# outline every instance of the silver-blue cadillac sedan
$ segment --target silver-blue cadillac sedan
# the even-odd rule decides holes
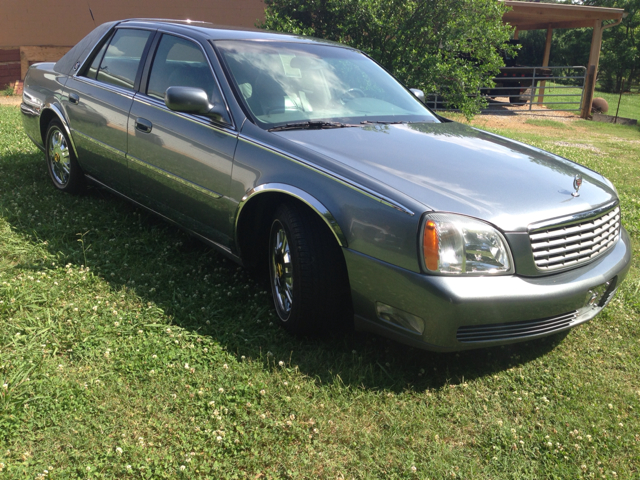
[[[173,222],[247,268],[269,277],[276,312],[283,326],[293,333],[321,333],[352,325],[422,348],[445,351],[491,346],[541,337],[568,329],[593,318],[607,305],[630,268],[631,242],[621,223],[619,201],[614,186],[602,175],[551,153],[447,120],[431,112],[421,101],[422,91],[407,89],[367,56],[352,48],[315,39],[262,32],[219,29],[204,23],[139,19],[102,24],[57,62],[33,65],[27,74],[21,108],[25,132],[43,152],[55,188],[77,194],[91,181]]]

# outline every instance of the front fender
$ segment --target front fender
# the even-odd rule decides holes
[[[264,193],[282,193],[302,201],[319,215],[331,230],[340,246],[347,247],[347,240],[340,226],[329,209],[313,196],[303,190],[288,184],[278,183],[268,183],[254,187],[247,192],[240,201],[236,215],[235,230],[235,238],[238,238],[238,226],[242,211],[247,204],[255,197]]]

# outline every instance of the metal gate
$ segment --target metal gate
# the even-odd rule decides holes
[[[488,100],[488,105],[481,113],[499,114],[516,111],[520,113],[537,112],[543,111],[548,112],[566,111],[571,112],[580,112],[583,99],[586,74],[586,67],[578,66],[530,67],[501,67],[499,76],[492,78],[496,86],[480,90],[479,94]],[[425,104],[434,110],[441,111],[460,111],[448,106],[442,95],[437,92],[427,96]]]

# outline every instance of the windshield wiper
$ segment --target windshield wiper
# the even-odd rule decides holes
[[[381,124],[385,125],[400,124],[411,123],[407,121],[370,121],[366,120],[359,123],[366,125],[367,124]]]
[[[356,127],[361,125],[347,124],[337,122],[315,121],[306,121],[304,122],[298,122],[281,125],[268,129],[269,132],[278,131],[290,130],[307,129],[322,129],[337,128]]]

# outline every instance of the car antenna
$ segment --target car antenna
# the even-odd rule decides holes
[[[94,24],[94,29],[96,26],[96,24],[95,19],[93,14],[89,3],[88,0],[87,1],[87,5],[89,9],[90,14]]]

